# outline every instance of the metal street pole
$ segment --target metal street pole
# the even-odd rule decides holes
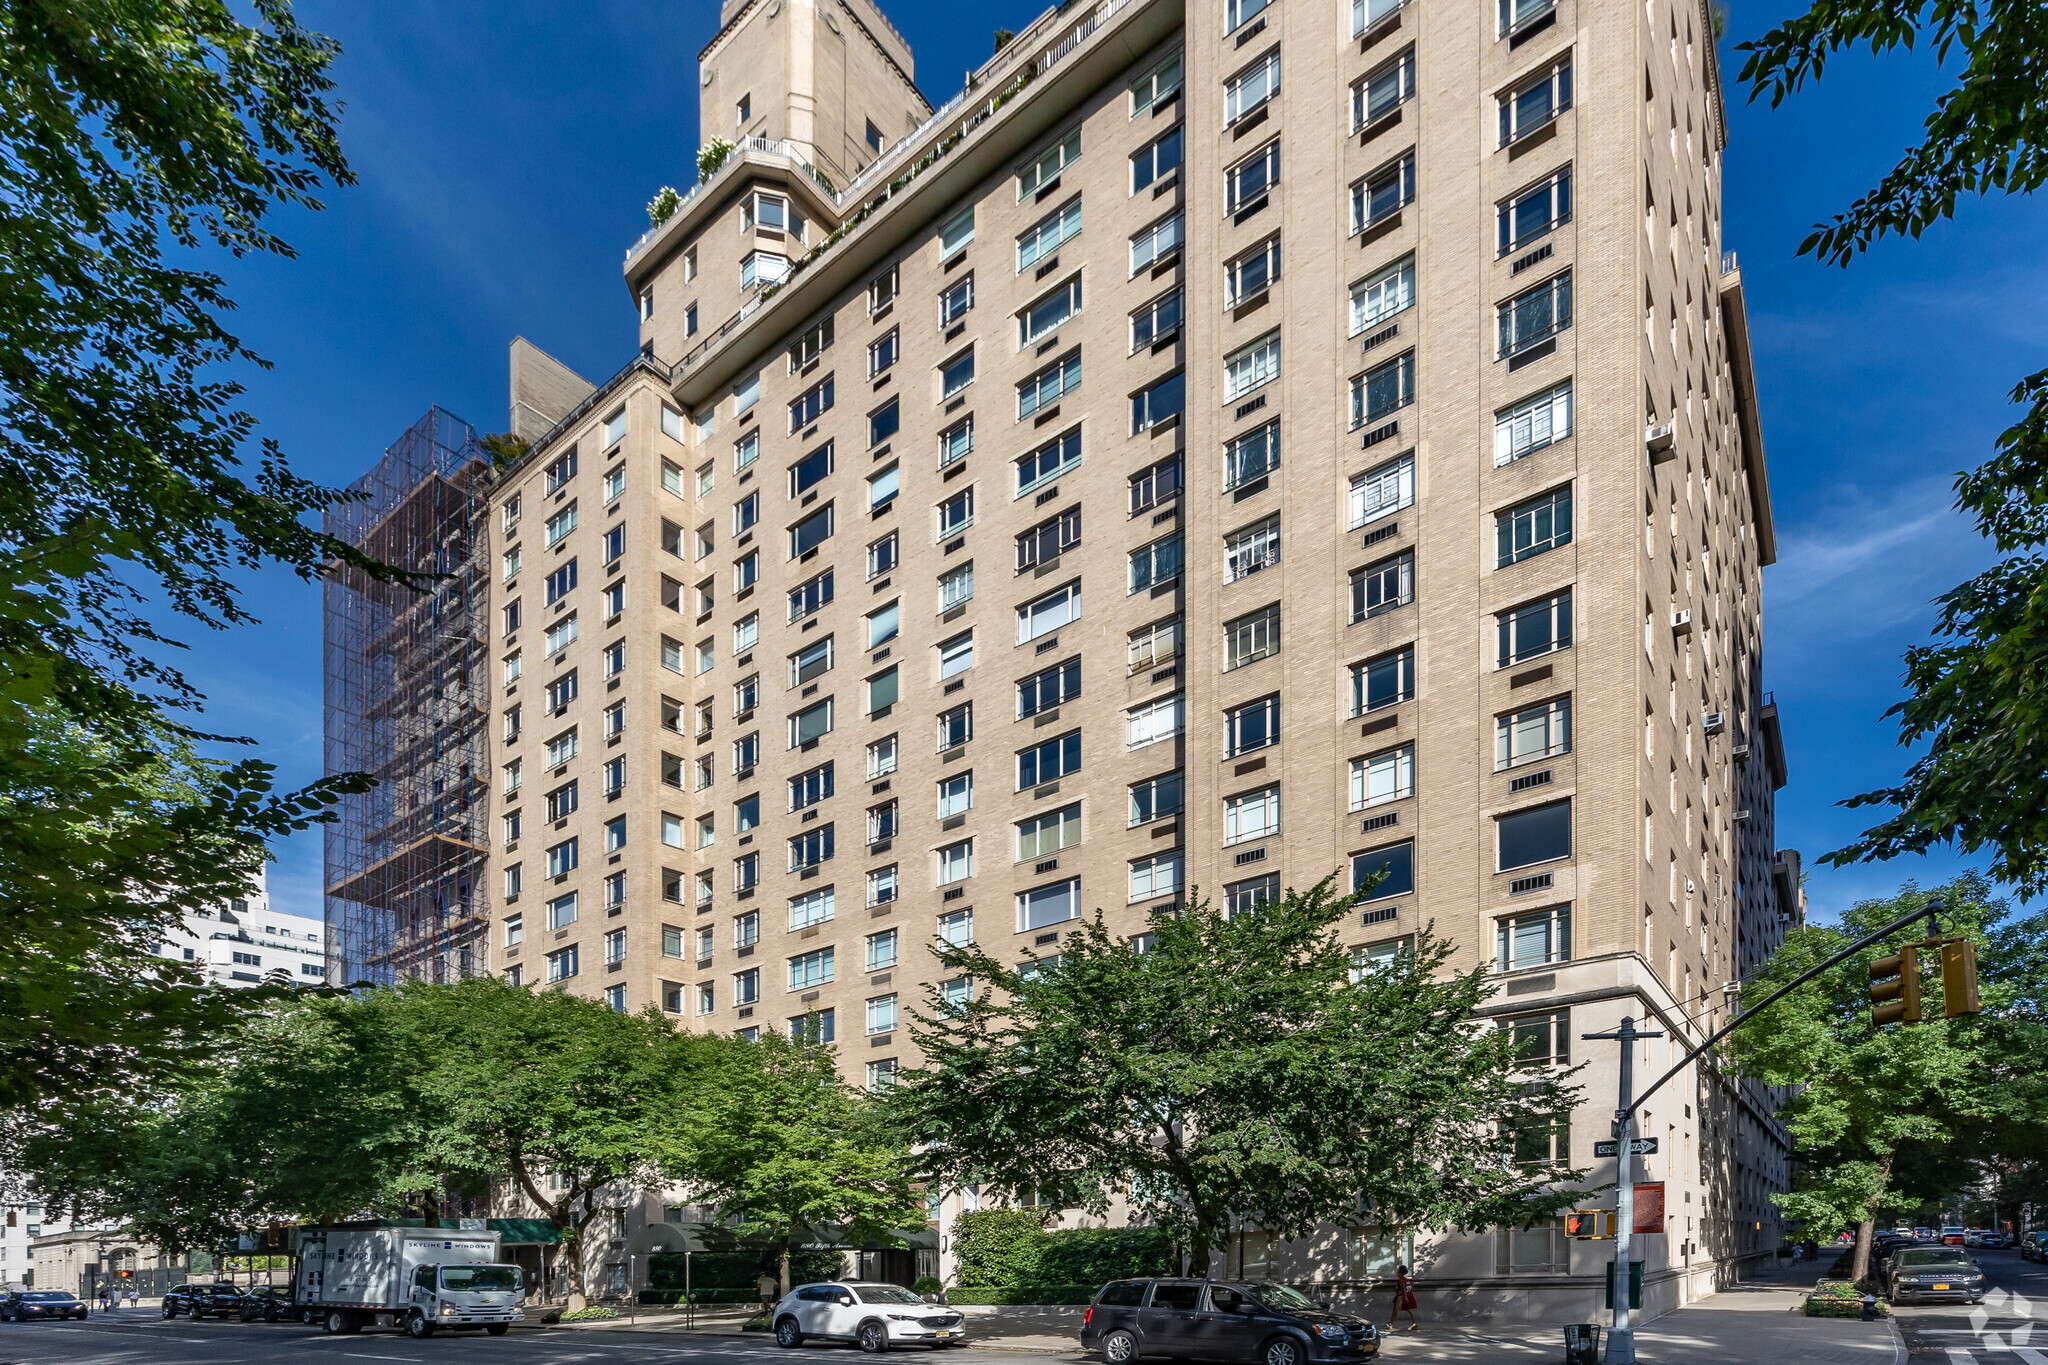
[[[1582,1035],[1587,1039],[1610,1039],[1619,1042],[1619,1091],[1615,1125],[1617,1171],[1614,1260],[1610,1272],[1612,1315],[1606,1358],[1609,1365],[1636,1365],[1630,1311],[1630,1256],[1633,1219],[1634,1109],[1636,1101],[1632,1097],[1633,1051],[1637,1040],[1666,1036],[1660,1031],[1637,1031],[1632,1016],[1624,1015],[1614,1033]]]

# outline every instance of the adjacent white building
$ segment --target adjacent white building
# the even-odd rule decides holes
[[[323,920],[276,911],[268,895],[266,875],[251,896],[234,898],[219,908],[186,914],[182,925],[158,944],[158,955],[200,965],[208,983],[236,988],[252,987],[279,971],[295,983],[321,984],[326,978],[326,930]]]

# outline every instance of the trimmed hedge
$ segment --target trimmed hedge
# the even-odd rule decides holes
[[[778,1274],[778,1250],[771,1248],[740,1251],[693,1253],[688,1264],[689,1287],[696,1302],[745,1302],[758,1300],[757,1283],[760,1276]],[[844,1262],[840,1253],[828,1249],[798,1248],[790,1252],[792,1285],[837,1278],[841,1274]],[[678,1301],[685,1286],[685,1254],[678,1252],[655,1253],[648,1257],[648,1283],[651,1290],[675,1291]],[[740,1298],[711,1299],[704,1297],[705,1291],[745,1291]]]
[[[1100,1288],[1100,1284],[1066,1284],[1029,1287],[1002,1287],[980,1286],[956,1287],[946,1292],[946,1300],[949,1305],[1017,1305],[1074,1306],[1091,1304]]]
[[[1159,1228],[1097,1228],[1046,1230],[1044,1216],[1029,1210],[993,1209],[961,1213],[952,1224],[958,1280],[977,1289],[1070,1290],[1072,1286],[1088,1285],[1091,1291],[1114,1279],[1172,1273],[1174,1252],[1167,1234]],[[1039,1302],[1069,1302],[1075,1300],[1057,1299]]]
[[[690,1300],[699,1305],[726,1304],[756,1304],[761,1301],[755,1289],[734,1289],[726,1288],[702,1289],[691,1290]],[[639,1292],[638,1302],[648,1306],[677,1305],[683,1302],[684,1292],[679,1289],[647,1289]]]

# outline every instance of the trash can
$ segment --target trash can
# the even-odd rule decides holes
[[[1600,1365],[1599,1341],[1601,1328],[1596,1324],[1575,1324],[1564,1326],[1566,1349],[1565,1365]]]

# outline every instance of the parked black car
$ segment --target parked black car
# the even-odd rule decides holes
[[[1987,1288],[1982,1269],[1966,1248],[1947,1246],[1902,1248],[1892,1259],[1887,1279],[1887,1297],[1894,1303],[1937,1301],[1982,1302]]]
[[[1118,1281],[1105,1286],[1084,1315],[1080,1345],[1114,1365],[1128,1365],[1141,1356],[1169,1356],[1208,1361],[1255,1362],[1259,1365],[1306,1365],[1310,1362],[1356,1362],[1376,1357],[1381,1342],[1373,1323],[1333,1313],[1291,1287],[1275,1284],[1161,1278]]]
[[[88,1304],[68,1292],[45,1290],[27,1290],[10,1293],[0,1300],[0,1321],[22,1322],[32,1320],[76,1318],[84,1321],[88,1316]]]
[[[165,1294],[162,1301],[162,1315],[166,1320],[188,1312],[196,1321],[211,1314],[225,1317],[239,1312],[243,1296],[242,1291],[232,1284],[191,1282],[176,1285]]]
[[[252,1287],[242,1296],[237,1309],[241,1322],[251,1322],[259,1320],[272,1323],[296,1319],[299,1315],[291,1288],[266,1285]]]

